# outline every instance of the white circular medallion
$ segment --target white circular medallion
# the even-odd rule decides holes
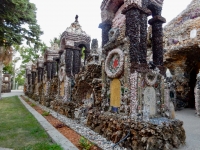
[[[116,78],[120,76],[123,71],[124,58],[124,54],[123,54],[122,50],[121,50],[117,48],[118,49],[115,49],[110,52],[109,53],[106,59],[105,64],[105,70],[108,77],[112,78]]]

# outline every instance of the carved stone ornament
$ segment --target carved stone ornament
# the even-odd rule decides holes
[[[44,61],[43,57],[39,57],[37,61],[38,65],[38,68],[43,68],[44,66]]]
[[[119,34],[119,28],[112,28],[109,32],[109,42],[113,42],[118,38]]]
[[[146,73],[145,77],[145,81],[147,85],[152,86],[156,83],[157,79],[157,75],[158,76],[156,73],[152,72],[147,72],[149,73]]]
[[[124,55],[122,51],[123,50],[121,50],[117,48],[118,49],[115,49],[110,52],[109,53],[106,59],[105,66],[105,70],[108,77],[112,78],[116,78],[120,76],[123,71],[124,59]]]
[[[61,68],[60,66],[59,73],[59,78],[61,82],[63,81],[66,74],[65,71],[65,67],[63,65]]]
[[[53,61],[53,56],[47,56],[47,61]]]
[[[70,46],[74,46],[74,41],[70,40],[66,40],[66,45]]]
[[[141,7],[142,5],[142,1],[140,0],[126,0],[124,1],[125,5],[125,6],[132,5],[130,4],[134,3]]]

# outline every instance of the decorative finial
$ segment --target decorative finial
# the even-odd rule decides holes
[[[75,22],[78,22],[78,15],[76,15],[75,20]]]

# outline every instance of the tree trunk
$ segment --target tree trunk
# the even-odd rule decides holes
[[[0,62],[0,101],[2,99],[1,95],[2,83],[2,74],[3,66],[3,62]]]

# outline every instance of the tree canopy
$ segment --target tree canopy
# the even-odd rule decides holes
[[[42,33],[40,29],[40,27],[37,23],[36,16],[36,9],[35,4],[29,2],[29,0],[0,0],[0,46],[10,46],[14,44],[21,44],[23,40],[26,40],[27,44],[30,45],[30,43],[35,43],[36,47],[39,43],[39,38]]]

